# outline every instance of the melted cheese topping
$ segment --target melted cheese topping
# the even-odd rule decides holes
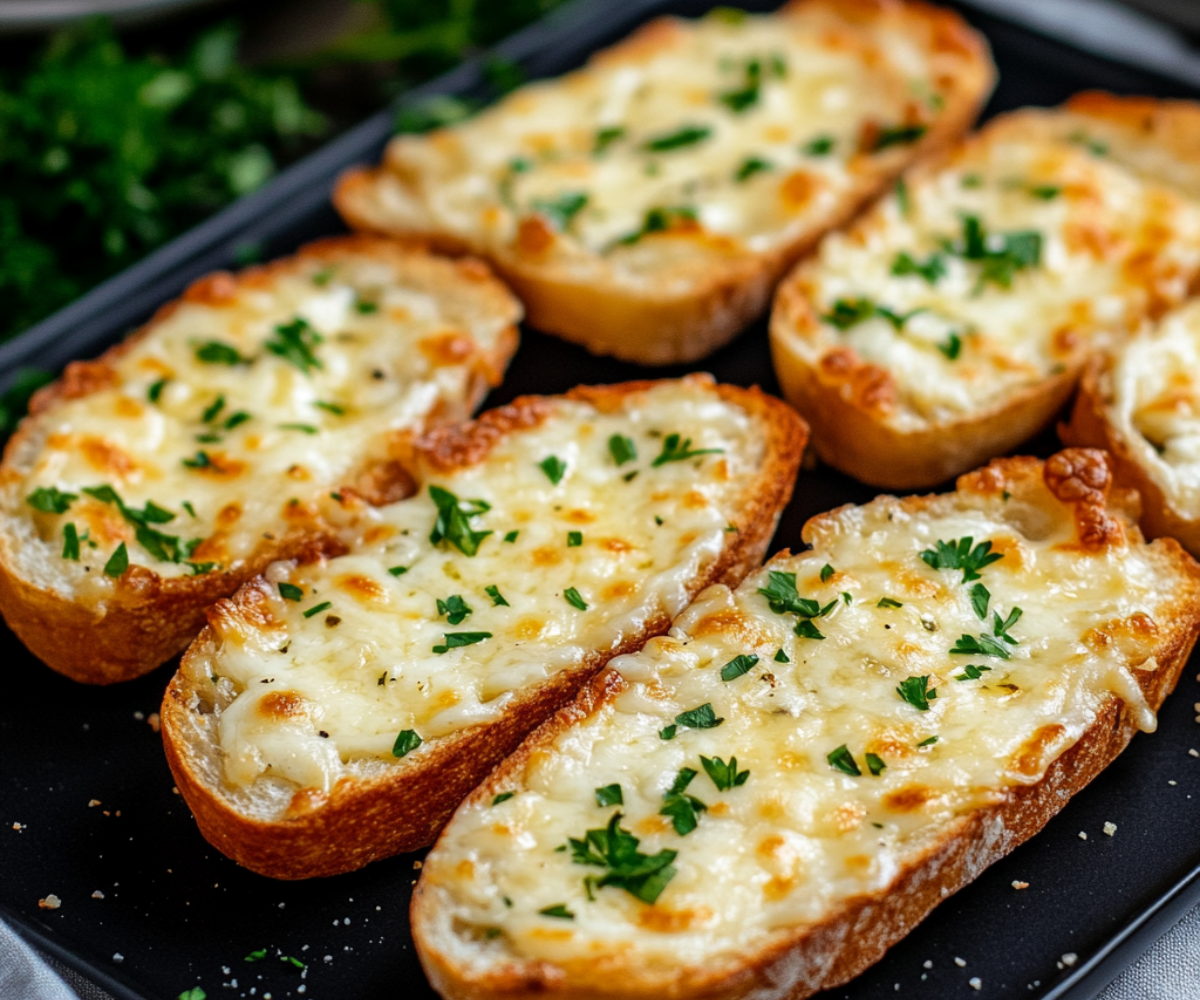
[[[1023,390],[1078,365],[1087,351],[1137,330],[1148,317],[1187,296],[1190,277],[1200,269],[1200,207],[1139,177],[1088,148],[1086,136],[1073,141],[1046,132],[1055,115],[1024,112],[999,121],[964,146],[947,166],[912,178],[905,189],[882,202],[851,231],[830,236],[796,278],[821,322],[808,332],[786,329],[776,319],[776,333],[813,366],[831,350],[849,348],[863,361],[883,368],[894,378],[896,394],[887,420],[903,429],[989,410]],[[965,218],[978,219],[984,248],[993,260],[966,259]],[[862,300],[877,308],[835,324],[838,305]],[[903,272],[902,254],[934,276]]]
[[[1132,449],[1139,463],[1160,487],[1174,509],[1188,518],[1200,516],[1200,303],[1191,303],[1167,316],[1152,333],[1130,342],[1116,357],[1109,376],[1111,399],[1108,408],[1109,418]]]
[[[583,402],[554,401],[552,414],[536,429],[512,432],[481,463],[428,481],[467,502],[489,506],[471,519],[472,530],[489,532],[474,556],[429,538],[437,515],[428,487],[410,499],[368,513],[374,524],[354,545],[354,554],[311,565],[276,564],[259,588],[268,613],[220,612],[217,647],[193,650],[183,666],[208,708],[216,712],[228,786],[244,786],[261,777],[327,790],[353,765],[391,762],[398,734],[410,730],[427,743],[499,716],[520,695],[559,671],[614,651],[656,617],[673,616],[687,604],[693,580],[720,554],[744,504],[743,493],[767,458],[760,424],[749,413],[696,383],[674,383],[626,398],[620,410],[606,414]],[[720,450],[654,467],[672,433],[691,440],[691,448]],[[613,434],[631,438],[638,457],[617,465],[608,445]],[[471,612],[453,625],[438,600],[452,609],[457,596]],[[471,645],[446,649],[454,633],[489,634]],[[553,456],[566,465],[556,484],[541,464]],[[289,585],[301,588],[298,602],[279,597]]]
[[[479,291],[462,281],[452,297],[423,271],[385,257],[328,251],[273,268],[268,281],[241,280],[231,298],[215,301],[186,300],[111,362],[112,385],[60,403],[34,420],[32,434],[10,467],[4,503],[30,534],[15,551],[28,577],[60,586],[65,578],[83,599],[103,600],[113,585],[103,568],[123,541],[131,564],[170,578],[212,568],[235,569],[259,547],[305,519],[339,518],[339,500],[329,495],[377,460],[386,459],[389,433],[422,428],[433,411],[464,415],[478,383],[479,354],[493,351],[516,317],[494,312],[495,285]],[[171,519],[150,521],[149,528],[175,541],[147,540],[113,502],[82,491],[108,485],[134,512],[155,504]],[[36,509],[26,498],[50,488],[75,496],[63,513]],[[68,524],[81,539],[77,559],[62,558]]]
[[[611,663],[629,687],[584,721],[529,757],[505,801],[477,800],[462,807],[425,863],[423,878],[436,903],[440,933],[471,941],[479,966],[512,960],[549,962],[585,978],[595,968],[677,977],[690,969],[716,975],[777,932],[802,929],[862,893],[885,893],[899,872],[959,819],[1042,777],[1049,763],[1079,739],[1112,694],[1124,700],[1147,731],[1155,721],[1129,668],[1154,670],[1155,617],[1172,589],[1145,548],[1117,546],[1093,558],[1074,550],[1070,518],[1042,492],[1036,503],[948,497],[923,510],[888,498],[825,516],[808,555],[775,560],[732,593],[722,585],[708,589],[676,622],[669,635]],[[617,811],[645,854],[676,850],[673,875],[653,906],[619,887],[586,887],[585,876],[602,877],[607,869],[574,861],[567,840],[606,826]],[[928,567],[920,551],[963,536],[990,541],[1003,558],[980,571],[991,596],[987,622],[978,618],[961,571]],[[824,639],[797,637],[797,614],[773,612],[758,589],[770,586],[769,572],[794,573],[799,594],[831,607],[812,621]],[[659,810],[683,768],[698,772],[685,790],[705,805],[694,830],[681,836]],[[1017,607],[1024,613],[1009,629],[1008,657],[950,654],[959,637],[993,631],[992,613],[1007,617]],[[740,786],[719,791],[700,758],[735,759],[748,776]],[[924,712],[897,694],[905,679],[924,676],[936,694]],[[713,728],[687,728],[677,716],[707,704],[720,722]],[[747,653],[759,657],[750,671],[725,682],[721,668]],[[593,790],[619,783],[624,804],[601,807]],[[862,776],[837,771],[828,758],[844,746]],[[561,904],[575,916],[571,921],[541,913]],[[968,664],[991,668],[974,680],[963,677]]]
[[[785,15],[656,22],[620,48],[561,80],[529,85],[472,120],[426,137],[400,136],[388,150],[388,165],[406,188],[389,190],[422,220],[419,227],[455,234],[480,250],[554,253],[578,266],[600,253],[630,281],[650,282],[646,269],[679,264],[675,253],[662,257],[661,241],[640,239],[649,231],[706,232],[726,238],[723,248],[766,252],[817,226],[828,226],[874,171],[893,170],[911,156],[913,144],[941,113],[942,97],[955,88],[955,67],[966,58],[961,51],[930,53],[916,36],[869,22],[851,24],[813,4],[809,9]]]

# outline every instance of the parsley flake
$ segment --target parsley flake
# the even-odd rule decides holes
[[[267,954],[267,949],[264,948],[253,951],[244,957],[244,961],[252,963],[264,960]]]
[[[608,807],[614,805],[623,805],[623,792],[620,783],[615,783],[608,785],[595,788],[594,791],[596,801],[599,807]]]
[[[664,804],[658,814],[668,816],[672,821],[673,828],[678,835],[685,836],[697,827],[699,814],[707,810],[707,805],[693,796],[685,794],[685,790],[697,773],[694,769],[686,767],[680,770],[672,786],[664,795]]]
[[[964,673],[955,676],[955,679],[960,681],[977,680],[982,677],[983,672],[989,672],[993,669],[989,666],[969,664],[964,667]]]
[[[824,617],[836,606],[836,600],[831,601],[823,606],[817,601],[799,596],[796,586],[796,574],[791,572],[769,571],[769,585],[765,588],[759,588],[757,592],[767,598],[771,610],[777,614],[794,613],[804,618]]]
[[[302,588],[291,583],[281,581],[278,585],[278,592],[283,599],[295,602],[299,602],[303,599],[304,593]]]
[[[665,435],[662,452],[653,461],[651,466],[656,468],[672,462],[684,461],[691,458],[707,454],[724,453],[724,448],[691,449],[692,439],[688,438],[681,441],[681,435],[676,433]]]
[[[277,325],[274,329],[274,338],[267,340],[264,344],[266,350],[296,367],[306,375],[313,369],[323,369],[323,364],[314,353],[314,348],[323,342],[324,338],[302,317],[298,316],[289,323]]]
[[[194,469],[210,468],[213,464],[210,457],[206,451],[202,450],[198,450],[193,457],[183,459],[182,464],[186,467]]]
[[[819,575],[821,582],[825,583],[833,576],[836,571],[833,566],[827,563],[822,568]]]
[[[865,753],[865,760],[869,771],[872,776],[879,776],[884,769],[888,766],[879,756],[873,753]]]
[[[897,145],[906,145],[914,143],[924,136],[927,131],[927,126],[922,124],[912,124],[887,127],[880,130],[870,147],[870,152],[879,152]]]
[[[407,729],[399,732],[392,750],[393,757],[402,758],[417,749],[423,742],[422,738],[412,729]]]
[[[554,228],[560,231],[567,230],[576,216],[585,208],[589,200],[589,196],[586,192],[576,191],[561,194],[552,199],[534,200],[531,204],[532,209],[552,224]]]
[[[432,652],[441,655],[452,649],[468,646],[482,642],[493,637],[491,632],[466,632],[444,633],[444,644],[432,646]]]
[[[878,601],[877,606],[878,608],[889,609],[897,609],[903,607],[902,602],[897,601],[889,597],[883,597]]]
[[[671,864],[677,855],[675,850],[663,850],[652,856],[639,851],[640,840],[627,830],[620,827],[621,813],[616,812],[605,827],[588,830],[583,838],[567,838],[574,863],[608,869],[606,873],[592,882],[598,888],[609,886],[623,889],[643,902],[653,904],[676,873],[676,869]]]
[[[768,172],[773,169],[773,164],[767,160],[756,156],[752,156],[744,159],[734,175],[735,181],[742,183],[759,172]]]
[[[495,795],[492,801],[492,806],[498,805],[514,797],[516,793],[513,791],[507,791]]]
[[[565,904],[561,903],[546,907],[537,912],[541,915],[556,918],[574,920],[576,915],[568,909]]]
[[[511,543],[515,542],[519,535],[519,530],[513,530],[506,533],[503,539],[504,543]]]
[[[797,637],[816,640],[823,640],[825,637],[814,624],[811,619],[802,619],[796,625],[793,630]]]
[[[552,484],[557,485],[563,477],[567,468],[567,464],[556,456],[551,455],[538,464]]]
[[[563,595],[565,600],[574,607],[581,611],[587,611],[589,606],[575,587],[570,587],[565,590]]]
[[[754,654],[743,654],[736,657],[727,663],[721,668],[720,674],[722,681],[729,682],[749,672],[759,661],[759,657]]]
[[[700,760],[705,771],[719,791],[723,792],[745,784],[750,772],[746,770],[738,772],[737,757],[731,757],[727,763],[719,757],[711,758],[701,756]]]
[[[789,658],[782,648],[779,648],[773,658],[776,662],[785,663],[791,662]]]
[[[409,571],[409,567],[401,566],[390,567],[387,572],[395,577],[401,576]]]
[[[930,675],[910,676],[899,684],[896,690],[901,699],[920,711],[929,711],[929,701],[936,699],[937,695],[936,689],[928,688]]]
[[[918,308],[905,313],[899,313],[888,307],[880,305],[866,298],[860,297],[853,299],[839,299],[834,302],[832,311],[821,316],[821,320],[842,331],[877,317],[886,320],[897,332],[901,331],[909,319],[926,310]]]
[[[129,563],[128,551],[125,543],[121,542],[106,563],[103,569],[104,574],[113,578],[120,578],[128,567]]]
[[[979,619],[986,621],[991,594],[983,583],[976,583],[969,591],[972,607]]]
[[[201,422],[208,423],[215,419],[224,408],[226,404],[225,396],[221,393],[203,412],[201,418]]]
[[[583,536],[581,532],[577,531],[570,531],[567,536],[567,547],[581,547],[583,543]]]
[[[631,460],[637,460],[637,451],[634,441],[629,437],[623,435],[615,434],[608,439],[608,449],[615,463],[618,467]]]
[[[713,131],[709,126],[685,125],[676,130],[656,136],[646,141],[642,147],[647,152],[667,152],[693,145],[707,139]]]
[[[645,236],[656,233],[662,233],[691,226],[698,222],[698,212],[693,206],[674,206],[652,207],[646,211],[640,228],[615,240],[616,245],[629,245],[637,242]]]
[[[895,257],[891,269],[891,274],[895,276],[918,276],[930,285],[934,285],[947,273],[943,254],[934,252],[923,262],[903,250]]]
[[[429,540],[435,546],[444,540],[455,546],[465,555],[472,557],[476,555],[480,544],[492,531],[473,531],[470,525],[470,518],[490,510],[490,504],[480,500],[461,501],[452,493],[440,487],[431,485],[428,490],[438,512]]]
[[[243,357],[236,348],[228,344],[215,340],[204,343],[195,349],[195,356],[198,361],[209,364],[222,364],[233,366],[244,363],[248,363],[249,359]],[[157,396],[153,396],[152,400],[157,402]]]
[[[861,776],[862,771],[845,743],[827,755],[827,760],[832,768],[850,776]]]
[[[149,401],[156,404],[159,402],[162,392],[165,387],[171,380],[167,378],[160,378],[149,386],[147,393],[147,397]]]
[[[951,332],[945,342],[934,344],[938,351],[951,361],[957,360],[961,353],[963,342],[961,336],[957,333]]]
[[[939,740],[939,735],[934,735],[923,740],[916,744],[917,747],[921,747],[930,746],[937,743]]]
[[[290,430],[294,430],[309,435],[315,435],[319,433],[319,429],[315,425],[300,423],[286,423],[278,425],[279,429]]]
[[[449,624],[454,625],[460,624],[472,611],[460,595],[452,595],[444,601],[440,599],[435,600],[439,616],[446,616]]]
[[[819,157],[827,155],[833,150],[835,143],[834,137],[827,135],[821,135],[815,137],[800,148],[806,156]]]
[[[308,609],[303,612],[303,617],[307,619],[311,618],[320,613],[327,610],[332,607],[332,602],[328,601],[324,601]]]
[[[62,558],[77,561],[80,559],[80,537],[74,522],[68,522],[63,528],[64,544],[63,542]]]
[[[935,570],[944,569],[961,569],[963,573],[962,582],[966,583],[980,579],[980,571],[1003,557],[1003,553],[992,553],[992,542],[988,540],[974,545],[972,536],[964,536],[963,538],[949,541],[937,540],[934,549],[923,550],[920,554],[920,558]]]
[[[1042,236],[1038,231],[1017,231],[1006,233],[988,233],[979,217],[972,215],[962,215],[962,236],[955,240],[944,239],[941,244],[946,252],[980,265],[977,293],[989,282],[1005,289],[1011,288],[1014,277],[1018,272],[1038,266],[1041,262]]]
[[[35,509],[46,513],[63,514],[69,509],[72,502],[78,498],[78,494],[60,491],[55,487],[39,487],[26,497],[26,503]]]
[[[490,585],[485,588],[485,593],[493,600],[493,606],[511,606],[501,593],[497,585]]]
[[[616,141],[624,137],[627,130],[621,126],[609,126],[598,129],[595,136],[592,155],[597,156],[603,153]]]

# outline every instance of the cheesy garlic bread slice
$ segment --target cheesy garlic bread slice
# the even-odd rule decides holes
[[[1069,109],[1020,111],[995,120],[938,163],[918,169],[847,231],[831,236],[780,285],[770,323],[775,368],[786,395],[812,425],[816,451],[824,461],[870,484],[893,488],[930,487],[1016,446],[1046,425],[1067,401],[1089,356],[1107,343],[1119,342],[1187,297],[1200,271],[1200,204],[1166,180],[1176,147],[1165,143],[1139,158],[1116,156],[1118,119],[1100,119]],[[1124,126],[1124,144],[1154,144],[1157,133]],[[1121,100],[1109,97],[1105,106],[1120,108]]]
[[[1069,425],[1061,430],[1069,443],[1107,448],[1111,454],[1118,482],[1136,488],[1142,497],[1141,527],[1151,537],[1166,535],[1176,538],[1194,555],[1200,555],[1200,302],[1194,301],[1167,315],[1152,331],[1096,358],[1085,372]]]
[[[639,653],[617,659],[577,699],[538,731],[464,802],[426,859],[412,905],[413,932],[424,968],[442,997],[471,998],[801,998],[845,982],[871,964],[941,901],[1037,831],[1141,730],[1153,730],[1156,709],[1175,683],[1200,627],[1200,567],[1171,540],[1143,543],[1124,495],[1111,492],[1103,452],[1074,449],[1048,460],[1004,459],[960,479],[956,493],[847,506],[811,520],[802,534],[811,552],[779,555],[735,590],[714,585]]]
[[[765,309],[778,276],[825,232],[843,223],[914,158],[959,136],[973,121],[995,78],[985,42],[952,12],[905,0],[794,0],[772,15],[750,15],[724,8],[698,21],[658,19],[562,79],[528,85],[463,124],[392,140],[381,168],[351,171],[339,182],[334,202],[352,227],[384,233],[419,236],[448,251],[469,250],[487,258],[523,299],[532,325],[603,353],[650,365],[694,361],[722,345]]]
[[[0,472],[0,612],[19,637],[52,668],[77,680],[103,684],[142,675],[184,648],[204,624],[204,608],[262,571],[269,563],[328,545],[361,502],[383,503],[404,495],[411,486],[394,459],[402,436],[439,422],[465,419],[501,376],[516,345],[520,305],[480,262],[446,260],[379,238],[358,236],[321,241],[290,258],[235,274],[218,273],[198,281],[136,334],[94,361],[71,363],[60,381],[35,395],[29,415],[8,443]]]
[[[715,581],[736,582],[758,565],[793,484],[807,432],[785,403],[757,391],[715,385],[706,377],[578,390],[561,397],[525,397],[462,428],[435,431],[418,443],[404,466],[417,487],[413,497],[366,512],[346,555],[277,563],[231,599],[218,602],[165,696],[161,717],[168,757],[179,787],[208,841],[246,867],[281,879],[333,874],[428,844],[463,797],[532,730],[566,702],[608,659],[660,634],[699,591]]]

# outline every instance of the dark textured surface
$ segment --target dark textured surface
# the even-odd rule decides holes
[[[240,869],[204,843],[173,787],[157,735],[145,719],[158,708],[172,665],[128,685],[105,689],[83,688],[42,668],[8,632],[0,630],[7,684],[0,702],[0,910],[60,960],[91,973],[120,997],[168,1000],[198,984],[214,999],[225,996],[341,998],[430,997],[408,936],[407,912],[417,856],[398,857],[349,875],[303,883],[276,883]],[[1190,901],[1200,898],[1200,879],[1189,879],[1200,860],[1200,760],[1187,752],[1200,744],[1193,703],[1200,699],[1195,660],[1161,714],[1159,734],[1136,737],[1130,749],[1037,837],[941,907],[877,966],[829,998],[1086,997],[1099,989]],[[322,193],[337,166],[367,157],[387,130],[382,121],[324,154],[324,164],[301,164],[293,198],[266,192],[180,251],[147,265],[139,279],[109,292],[108,306],[54,321],[0,353],[0,381],[17,365],[93,355],[199,273],[227,263],[233,245],[261,240],[269,253],[287,252],[299,241],[339,229]],[[1188,97],[1187,89],[1072,50],[988,18],[971,16],[992,40],[1002,79],[989,113],[1029,103],[1051,104],[1085,87]],[[564,343],[528,332],[504,386],[488,400],[493,405],[519,394],[558,392],[581,382],[599,383],[646,376],[646,370],[589,355]],[[564,27],[547,39],[526,33],[509,49],[539,75],[563,70],[631,25],[599,0],[592,7],[565,12]],[[842,503],[867,501],[874,492],[827,469],[803,473],[772,548],[798,547],[805,518]],[[776,390],[762,323],[702,366],[723,380]],[[57,911],[39,911],[38,900],[52,892],[64,901]],[[276,950],[307,962],[306,974],[279,960]],[[1051,434],[1025,449],[1045,454],[1055,446]],[[703,2],[659,6],[695,14]],[[473,70],[455,73],[458,85],[473,86]],[[265,961],[246,963],[247,953],[270,948]],[[1141,922],[1147,934],[1120,943]],[[1067,952],[1078,956],[1073,967],[1058,965]],[[1117,824],[1115,837],[1102,834],[1106,821]]]

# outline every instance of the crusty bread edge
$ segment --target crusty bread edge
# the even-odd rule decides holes
[[[272,878],[295,879],[331,875],[359,868],[374,860],[429,845],[463,798],[535,728],[573,698],[583,684],[615,655],[632,651],[669,627],[670,619],[660,614],[611,654],[595,654],[518,697],[500,718],[433,742],[422,755],[372,779],[343,778],[324,802],[308,813],[268,822],[243,815],[203,778],[191,742],[205,737],[190,708],[194,696],[182,672],[178,672],[165,693],[161,714],[167,758],[177,784],[207,841],[244,866]],[[712,389],[723,399],[733,401],[762,420],[767,438],[763,471],[742,493],[738,531],[727,533],[724,550],[687,589],[690,599],[715,581],[735,584],[760,563],[782,509],[789,500],[808,433],[802,421],[782,402],[758,390],[715,384]],[[619,405],[623,397],[654,386],[655,382],[634,382],[611,386],[577,388],[565,395],[603,407]],[[522,397],[502,410],[512,413],[541,405],[540,397]],[[485,416],[455,435],[467,439],[489,418]],[[468,442],[460,447],[474,461],[481,460],[480,449],[471,450]],[[197,640],[194,649],[213,641],[208,628]],[[691,376],[688,380],[711,384],[707,376]],[[497,439],[486,436],[487,447]]]
[[[985,41],[954,12],[915,0],[839,0],[836,8],[847,19],[898,13],[908,20],[934,23],[939,34],[972,55],[971,72],[961,72],[956,79],[957,87],[926,134],[889,168],[863,178],[821,227],[801,234],[788,243],[767,253],[735,255],[716,265],[707,281],[670,297],[657,289],[644,293],[610,282],[601,285],[574,277],[563,267],[542,265],[535,259],[491,253],[442,233],[382,227],[369,206],[369,191],[388,168],[356,168],[342,175],[334,189],[333,204],[352,228],[423,240],[445,253],[475,252],[486,258],[523,301],[530,326],[581,345],[591,352],[649,366],[696,362],[726,344],[766,310],[776,283],[796,261],[813,250],[825,233],[847,224],[910,163],[943,150],[971,127],[994,85],[995,71]],[[832,0],[794,0],[782,10],[798,10],[808,4],[829,4]],[[636,46],[640,32],[618,44]],[[687,238],[666,233],[658,238]],[[655,28],[653,21],[641,31]]]
[[[47,666],[74,680],[91,684],[110,684],[142,676],[184,649],[205,624],[205,608],[261,573],[272,561],[338,551],[332,533],[291,530],[270,541],[263,541],[238,570],[164,579],[145,567],[133,566],[115,583],[113,595],[101,613],[50,588],[38,586],[21,576],[11,552],[9,536],[0,530],[0,608],[9,627]],[[4,448],[5,469],[33,431],[37,416],[51,412],[62,400],[78,398],[108,386],[107,367],[155,330],[185,302],[228,296],[231,281],[238,286],[260,284],[291,268],[297,259],[321,259],[348,251],[436,259],[421,247],[377,236],[359,234],[323,239],[302,247],[295,255],[231,275],[221,271],[196,280],[179,299],[162,306],[148,323],[93,361],[71,363],[63,377],[34,396],[29,414]],[[498,337],[494,350],[477,352],[467,397],[458,406],[445,399],[425,426],[466,419],[499,381],[517,347],[520,306],[483,263],[472,258],[450,262],[466,280],[485,283],[510,325]]]
[[[848,982],[878,960],[936,906],[1037,832],[1121,753],[1138,729],[1135,714],[1114,694],[1101,703],[1095,721],[1074,745],[1053,761],[1037,784],[1012,786],[1004,801],[967,815],[901,871],[885,891],[853,897],[815,926],[775,933],[761,949],[738,960],[681,971],[673,981],[635,981],[623,976],[584,984],[568,980],[548,962],[512,962],[477,976],[466,971],[440,946],[439,936],[448,933],[435,896],[422,877],[413,894],[410,923],[422,967],[438,994],[450,1000],[542,1000],[568,996],[573,1000],[660,1000],[665,995],[707,1000],[735,1000],[748,996],[799,1000]],[[1152,710],[1157,711],[1177,682],[1200,632],[1200,568],[1173,539],[1154,543],[1189,580],[1160,624],[1162,640],[1154,652],[1157,670],[1133,672]],[[627,685],[611,668],[598,675],[579,697],[536,731],[463,804],[479,804],[517,783],[532,754],[553,744],[563,732],[614,699]],[[1114,495],[1114,504],[1097,506],[1094,490],[1080,487],[1089,478],[1087,467],[1106,461],[1099,451],[1063,451],[1046,484],[1074,510],[1081,542],[1095,525],[1117,520],[1133,544],[1142,539],[1128,512],[1137,504],[1125,495]],[[1050,463],[1018,457],[998,460],[959,481],[959,490],[999,493],[1033,471],[1044,474]],[[913,497],[899,502],[917,509],[938,497]]]

